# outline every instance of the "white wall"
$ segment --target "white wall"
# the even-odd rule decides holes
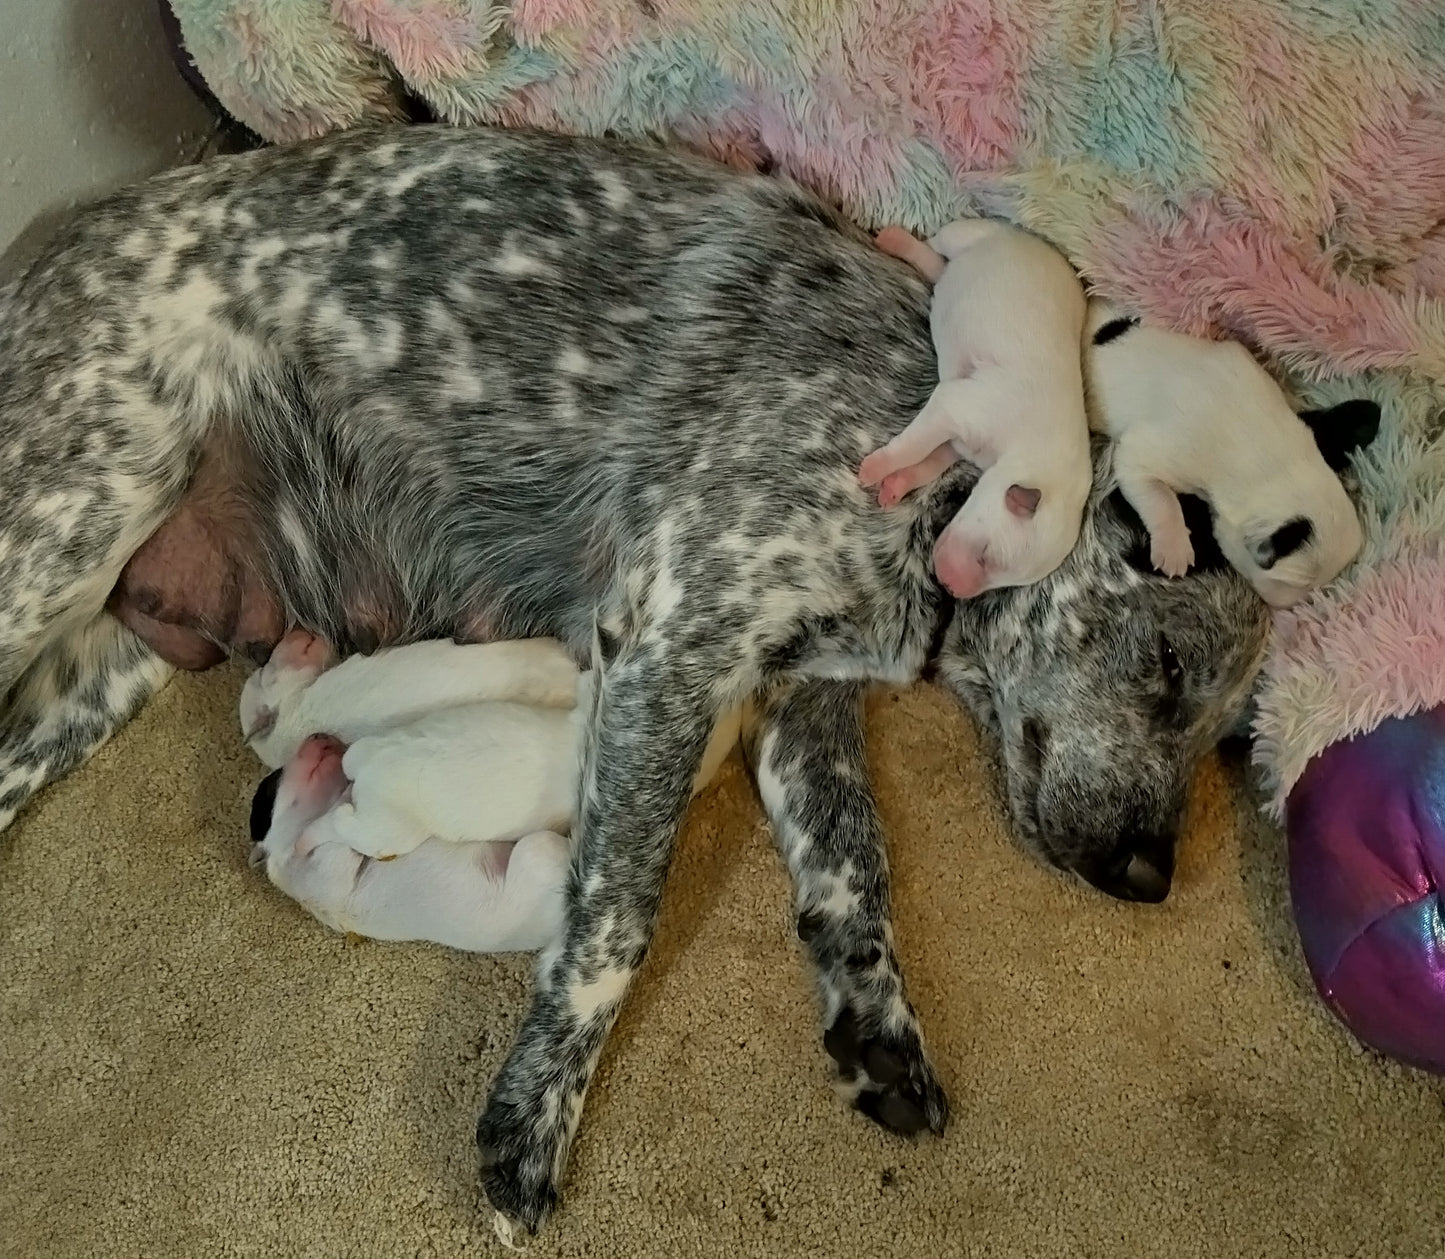
[[[6,262],[13,264],[45,229],[50,214],[75,200],[156,171],[194,153],[210,128],[208,116],[173,66],[162,33],[156,0],[0,0],[0,252],[10,247]]]

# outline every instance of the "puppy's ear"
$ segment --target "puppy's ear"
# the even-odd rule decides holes
[[[1292,518],[1266,534],[1260,535],[1246,535],[1245,542],[1254,560],[1262,570],[1269,570],[1280,560],[1292,555],[1308,543],[1314,535],[1313,523],[1305,517],[1300,516]]]
[[[1091,336],[1093,346],[1102,346],[1120,337],[1133,328],[1138,327],[1140,322],[1137,317],[1127,316],[1112,318],[1103,324]]]
[[[253,740],[264,735],[269,734],[276,724],[278,716],[278,710],[273,707],[264,707],[257,710],[252,722],[243,732],[243,742],[249,743]]]
[[[1009,486],[1005,495],[1006,506],[1012,514],[1023,519],[1030,519],[1036,514],[1041,498],[1041,491],[1036,488],[1022,486],[1015,484]]]
[[[251,805],[249,823],[250,836],[253,843],[261,843],[271,828],[282,770],[275,770],[260,782],[254,793]]]
[[[1351,399],[1328,408],[1303,411],[1298,415],[1311,430],[1321,454],[1328,466],[1337,473],[1344,470],[1352,453],[1369,445],[1378,434],[1381,415],[1380,406],[1370,399]]]

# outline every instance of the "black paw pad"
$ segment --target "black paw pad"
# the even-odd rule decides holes
[[[852,1101],[856,1109],[882,1126],[907,1136],[928,1130],[941,1134],[948,1119],[948,1102],[916,1038],[865,1031],[852,1007],[846,1007],[824,1034],[824,1048],[838,1065],[840,1075],[856,1092]]]

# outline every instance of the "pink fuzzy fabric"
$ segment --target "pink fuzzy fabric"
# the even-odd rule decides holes
[[[1163,323],[1205,335],[1235,335],[1260,353],[1307,403],[1365,394],[1382,402],[1386,431],[1361,463],[1369,541],[1362,562],[1314,602],[1283,619],[1259,694],[1259,751],[1277,808],[1308,758],[1335,739],[1444,699],[1438,540],[1445,532],[1445,477],[1434,472],[1445,396],[1445,31],[1437,0],[623,0],[331,0],[331,20],[286,0],[172,0],[193,57],[224,104],[265,135],[283,141],[396,108],[384,95],[387,67],[447,120],[671,137],[741,166],[766,166],[815,187],[872,229],[893,222],[927,233],[958,213],[994,213],[1028,225],[1064,250],[1095,289]]]

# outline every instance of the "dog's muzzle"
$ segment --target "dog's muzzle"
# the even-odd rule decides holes
[[[1166,899],[1171,888],[1174,865],[1174,838],[1166,836],[1137,835],[1128,837],[1105,857],[1081,860],[1074,868],[1076,873],[1096,888],[1120,900],[1136,902],[1159,903]]]

